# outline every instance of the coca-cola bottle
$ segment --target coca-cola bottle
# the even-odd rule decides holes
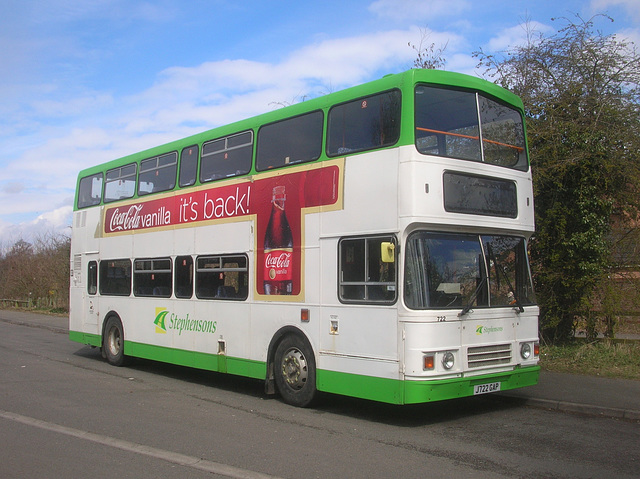
[[[293,264],[293,238],[290,226],[285,213],[285,186],[275,186],[272,193],[272,208],[264,239],[264,271],[263,276],[265,295],[287,295],[292,294]]]

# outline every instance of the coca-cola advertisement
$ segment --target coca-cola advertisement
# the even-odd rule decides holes
[[[265,256],[263,278],[264,294],[271,295],[291,295],[293,290],[293,238],[290,226],[285,212],[286,200],[286,186],[277,186],[273,188],[271,213],[264,238],[264,252]]]
[[[302,256],[304,248],[302,234],[305,215],[321,208],[341,209],[344,160],[334,160],[320,164],[295,167],[245,178],[226,181],[158,196],[154,199],[134,201],[105,208],[103,220],[103,235],[128,234],[135,232],[149,232],[164,229],[192,227],[246,217],[248,221],[255,219],[255,294],[262,299],[273,301],[284,300],[302,300]],[[201,253],[215,253],[215,250]]]

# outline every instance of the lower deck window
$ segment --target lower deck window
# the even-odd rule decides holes
[[[190,256],[178,256],[175,260],[175,295],[177,298],[188,299],[192,297],[193,293],[193,258]]]
[[[95,295],[98,291],[97,287],[98,283],[98,266],[96,261],[90,261],[88,264],[87,289],[88,294]]]
[[[171,261],[168,257],[158,259],[136,259],[134,270],[134,295],[139,296],[170,297],[172,293],[172,278]]]
[[[197,258],[196,277],[196,296],[201,299],[244,300],[248,297],[248,276],[247,257],[243,255],[226,255],[224,256],[202,256]]]
[[[375,303],[393,303],[396,299],[396,262],[384,262],[381,253],[383,243],[390,243],[395,244],[394,238],[390,236],[376,236],[372,237],[346,238],[341,240],[339,244],[339,297],[342,302]]]
[[[132,267],[130,259],[120,259],[116,260],[106,260],[100,261],[99,268],[100,295],[108,295],[129,296],[131,292],[131,277]]]

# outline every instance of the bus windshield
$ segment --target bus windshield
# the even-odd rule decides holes
[[[423,85],[418,85],[415,90],[415,107],[416,147],[421,154],[449,157],[487,163],[526,171],[528,167],[525,145],[525,139],[522,117],[518,111],[474,92],[455,90]]]
[[[461,309],[463,315],[472,307],[514,307],[521,309],[523,305],[534,305],[533,289],[527,259],[525,240],[519,237],[464,234],[445,234],[420,231],[410,235],[407,244],[405,266],[405,302],[410,309],[423,309],[438,308]]]

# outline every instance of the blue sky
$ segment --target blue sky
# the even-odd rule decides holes
[[[582,16],[585,20],[597,13],[608,13],[616,22],[600,19],[595,24],[605,33],[616,33],[640,45],[640,10],[637,0],[477,1],[465,0],[326,0],[322,2],[227,0],[3,0],[0,5],[0,250],[22,238],[30,240],[47,232],[70,232],[75,180],[80,169],[291,103],[340,89],[410,68],[417,54],[407,43],[418,45],[424,32],[428,43],[445,46],[446,69],[476,75],[473,51],[497,52],[523,41],[525,19],[541,32],[554,32],[560,24],[551,18]]]

